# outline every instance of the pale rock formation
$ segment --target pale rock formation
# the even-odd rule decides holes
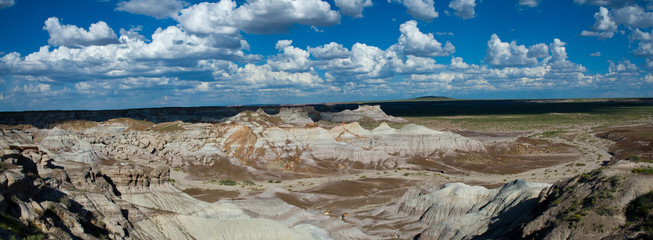
[[[377,122],[396,122],[400,123],[407,122],[406,120],[401,118],[387,115],[380,107],[380,105],[360,105],[357,109],[353,110],[346,110],[339,112],[334,113],[330,112],[325,112],[321,113],[321,119],[326,121],[339,122],[354,122],[366,120],[371,120]]]
[[[537,199],[541,192],[547,189],[551,185],[540,183],[532,183],[521,180],[517,180],[495,189],[489,189],[479,186],[469,186],[462,183],[452,183],[429,189],[409,189],[393,206],[376,211],[377,216],[409,222],[400,238],[412,238],[417,235],[421,239],[466,239],[484,234],[489,231],[502,231],[506,232],[516,227],[526,219],[525,213],[530,212],[537,204]]]

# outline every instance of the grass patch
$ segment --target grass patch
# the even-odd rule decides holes
[[[226,179],[228,180],[221,180],[217,183],[220,185],[231,186],[233,186],[237,185],[237,182],[232,180]]]
[[[651,167],[646,167],[642,168],[638,168],[632,169],[632,173],[646,175],[653,175],[653,168]]]

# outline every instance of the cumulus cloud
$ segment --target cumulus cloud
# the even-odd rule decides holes
[[[309,58],[310,55],[308,51],[298,48],[291,46],[292,42],[291,40],[281,40],[277,42],[276,47],[281,53],[277,55],[268,61],[271,69],[277,71],[302,72],[308,71],[311,66],[311,61]]]
[[[520,6],[536,7],[538,5],[541,0],[519,0],[518,2]]]
[[[15,3],[15,1],[13,0],[0,0],[0,9],[2,9],[10,7],[14,5]]]
[[[402,50],[404,54],[426,57],[448,56],[455,52],[455,47],[448,41],[443,45],[435,39],[432,33],[425,34],[421,32],[417,26],[417,22],[413,20],[400,24],[400,30],[401,34],[398,40],[397,47]]]
[[[433,20],[439,16],[438,12],[435,9],[433,0],[391,0],[395,2],[402,3],[407,9],[407,13],[413,17],[420,20],[429,22]]]
[[[197,64],[198,60],[210,58],[247,62],[259,60],[261,56],[245,54],[242,50],[248,45],[241,38],[220,37],[216,35],[200,36],[187,33],[174,25],[164,29],[157,29],[151,36],[151,41],[147,42],[138,34],[122,34],[117,44],[101,45],[93,45],[73,48],[63,45],[53,49],[49,46],[43,46],[38,51],[23,57],[20,53],[13,52],[0,57],[0,74],[11,74],[15,76],[48,76],[52,81],[75,82],[85,81],[89,79],[113,79],[117,77],[145,76],[150,75],[161,75],[169,73],[181,73],[189,71],[197,71]],[[48,82],[36,79],[31,81]]]
[[[527,57],[532,58],[544,58],[549,56],[549,48],[546,44],[542,43],[540,43],[529,47],[528,50]]]
[[[614,19],[617,24],[622,24],[626,26],[633,27],[644,28],[653,26],[653,12],[646,12],[644,9],[637,5],[630,5],[632,6],[627,6],[613,10],[614,14]]]
[[[450,68],[455,69],[467,69],[471,67],[466,63],[465,63],[461,57],[452,57],[450,65]]]
[[[55,46],[80,47],[92,45],[104,45],[118,43],[117,37],[115,33],[105,22],[101,21],[91,24],[88,30],[72,25],[61,25],[59,19],[55,17],[50,17],[45,22],[44,30],[45,30],[49,33],[50,37],[48,41],[49,44]]]
[[[618,26],[615,22],[613,18],[608,9],[604,7],[600,7],[599,11],[594,15],[595,21],[594,25],[592,26],[591,30],[584,30],[581,32],[581,36],[592,36],[597,37],[600,39],[605,39],[613,37],[616,30]]]
[[[337,11],[331,10],[331,6],[326,2],[318,0],[294,1],[290,0],[268,1],[250,1],[238,7],[235,1],[227,0],[222,0],[215,3],[204,2],[190,6],[182,10],[180,14],[175,18],[183,29],[196,33],[205,33],[234,34],[241,30],[247,33],[261,34],[286,32],[293,24],[297,24],[313,26],[332,26],[339,23],[340,19],[340,15]]]
[[[551,43],[550,47],[551,51],[551,55],[552,59],[554,62],[565,61],[567,60],[567,55],[565,45],[567,44],[563,42],[556,38],[553,43]]]
[[[509,42],[502,42],[499,37],[495,34],[493,34],[488,42],[488,47],[486,51],[486,62],[492,66],[497,67],[507,67],[530,66],[536,65],[539,61],[534,57],[528,57],[529,51],[524,45],[517,45],[515,41]]]
[[[341,10],[342,14],[355,18],[359,18],[363,17],[362,11],[363,13],[364,8],[372,6],[372,1],[370,0],[335,0],[335,5]]]
[[[632,5],[626,5],[618,8],[614,8],[611,10],[602,6],[594,16],[596,20],[591,30],[585,30],[581,32],[581,36],[595,36],[601,39],[612,38],[619,25],[623,25],[630,29],[635,28],[647,28],[653,26],[653,12],[648,12],[638,5],[634,4]],[[611,5],[606,3],[605,5]]]
[[[124,11],[136,14],[140,14],[154,17],[158,19],[166,18],[174,16],[185,6],[189,4],[185,1],[173,0],[130,0],[128,1],[123,1],[118,3],[116,10]]]
[[[464,19],[474,18],[475,14],[475,10],[474,9],[476,5],[475,0],[454,0],[449,3],[449,7],[455,10],[455,15]]]
[[[646,57],[646,62],[643,67],[649,70],[649,71],[653,71],[653,30],[650,32],[644,32],[636,28],[631,34],[629,38],[631,42],[637,42],[637,48],[633,50],[633,55],[640,57]]]
[[[335,42],[332,42],[319,47],[311,48],[313,47],[308,47],[308,51],[315,57],[321,59],[345,58],[349,56],[349,50],[347,49],[342,45]]]

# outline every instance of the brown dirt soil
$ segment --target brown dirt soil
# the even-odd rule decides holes
[[[218,189],[207,189],[193,188],[189,188],[182,191],[194,198],[207,202],[211,203],[223,199],[228,199],[237,197],[241,194],[237,191],[230,191]]]
[[[213,160],[213,165],[202,165],[204,164],[197,165],[191,164],[184,168],[184,172],[189,174],[186,178],[190,180],[204,181],[213,180],[223,180],[228,179],[238,181],[250,180],[251,181],[262,181],[280,179],[296,179],[310,176],[298,173],[281,171],[265,171],[254,173],[250,172],[247,167],[235,165],[230,162],[229,159],[223,158]]]
[[[512,174],[519,173],[538,168],[543,168],[577,160],[579,156],[578,150],[574,147],[570,145],[559,143],[552,143],[545,140],[520,137],[515,142],[509,143],[500,143],[487,147],[487,152],[480,153],[468,152],[458,152],[454,155],[445,156],[439,159],[421,158],[414,158],[408,161],[409,163],[426,167],[429,170],[440,170],[446,173],[464,173],[470,171],[498,174]]]
[[[415,182],[403,179],[391,178],[373,178],[367,179],[341,181],[332,181],[302,192],[280,193],[276,194],[279,198],[290,204],[303,208],[322,209],[329,209],[334,214],[340,214],[371,205],[383,205],[393,201],[402,196],[408,187],[415,184]],[[307,200],[302,197],[302,193],[309,193],[324,194],[326,198],[317,200]],[[332,195],[332,197],[327,196]]]
[[[367,179],[340,181],[329,182],[308,190],[305,192],[327,194],[339,196],[363,196],[382,191],[385,191],[400,188],[410,184],[409,180],[393,178],[371,178]]]
[[[621,159],[626,159],[633,155],[636,155],[640,157],[641,161],[653,161],[653,125],[647,124],[648,125],[629,126],[617,127],[605,129],[599,132],[596,136],[602,138],[614,141],[616,143],[609,148],[609,151],[614,154],[614,159],[620,160]]]

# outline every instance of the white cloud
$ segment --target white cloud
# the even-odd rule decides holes
[[[395,2],[402,3],[407,9],[407,13],[413,17],[420,20],[424,21],[429,22],[433,20],[438,17],[438,13],[435,9],[433,0],[390,0]]]
[[[185,6],[189,4],[185,1],[173,0],[130,0],[128,1],[123,1],[118,3],[116,10],[124,11],[136,14],[140,14],[154,17],[160,19],[174,16]]]
[[[607,6],[613,8],[620,8],[629,5],[635,4],[637,0],[574,0],[575,3],[580,4],[587,4],[601,6]]]
[[[643,57],[647,57],[647,61],[653,58],[653,31],[649,32],[643,32],[636,28],[629,37],[630,41],[633,42],[638,41],[637,48],[633,52],[635,56]]]
[[[653,74],[650,73],[645,76],[645,81],[648,83],[653,83]],[[1,99],[1,94],[0,96],[0,101]]]
[[[332,42],[319,47],[311,48],[313,47],[308,47],[308,51],[315,57],[321,59],[345,58],[349,56],[349,50],[347,49],[342,45],[335,42]]]
[[[451,43],[447,42],[443,45],[435,39],[432,33],[425,34],[421,32],[417,26],[417,22],[413,20],[400,24],[400,30],[401,34],[396,45],[405,55],[412,55],[425,57],[448,56],[455,52],[455,48]]]
[[[652,58],[647,58],[645,62],[644,66],[649,72],[653,72],[653,60],[650,59]]]
[[[78,91],[83,92],[88,92],[91,88],[91,84],[90,84],[87,82],[77,82],[79,83],[75,83],[75,87]]]
[[[427,73],[431,73],[437,70],[446,68],[446,65],[442,65],[436,64],[435,60],[431,58],[420,57],[414,56],[408,55],[410,56],[406,56],[406,60],[404,61],[398,58],[392,58],[393,62],[394,72],[398,74],[406,74]]]
[[[0,0],[0,9],[2,9],[10,7],[14,5],[15,3],[15,1],[13,0]]]
[[[609,61],[610,65],[609,68],[609,72],[612,73],[628,73],[639,72],[639,68],[628,60],[623,60],[617,64],[611,61]]]
[[[545,58],[549,56],[549,48],[546,44],[542,43],[540,43],[529,47],[527,57],[532,58]]]
[[[359,18],[363,17],[362,11],[363,13],[364,8],[372,6],[372,1],[370,0],[334,0],[335,4],[342,12],[342,14],[355,18]]]
[[[648,12],[644,11],[644,9],[637,5],[632,5],[630,6],[626,6],[622,8],[614,9],[613,11],[614,15],[614,19],[617,24],[622,24],[626,26],[633,27],[644,28],[653,26],[653,12]]]
[[[391,75],[391,68],[388,56],[388,52],[382,50],[377,47],[359,43],[355,43],[351,50],[351,62],[354,68],[351,71],[365,78],[382,78]]]
[[[47,30],[50,36],[48,43],[54,46],[80,47],[92,45],[104,45],[118,43],[117,37],[115,33],[105,22],[101,21],[91,24],[88,31],[73,25],[61,25],[58,18],[54,17],[50,17],[45,22],[44,30]]]
[[[600,57],[601,56],[601,52],[597,51],[598,52],[590,53],[590,56],[595,56]]]
[[[536,58],[528,56],[529,50],[523,45],[517,45],[515,41],[509,42],[502,42],[496,34],[493,34],[488,42],[488,47],[486,51],[486,60],[489,65],[496,67],[507,67],[530,66],[536,65],[538,62]]]
[[[133,27],[128,30],[122,29],[121,27],[120,32],[119,30],[121,36],[123,36],[128,39],[134,39],[142,41],[144,41],[146,40],[145,36],[142,35],[138,33],[138,32],[142,30],[142,26],[136,26],[138,27]]]
[[[50,92],[51,88],[52,87],[48,84],[38,83],[40,84],[29,84],[23,85],[23,86],[22,90],[26,93],[45,93]]]
[[[612,15],[606,7],[600,7],[599,12],[595,13],[594,17],[596,21],[590,30],[584,30],[581,32],[581,36],[594,36],[600,39],[605,39],[613,37],[616,30],[618,26],[613,19]]]
[[[247,64],[243,68],[239,68],[234,74],[234,78],[239,82],[249,84],[249,87],[254,87],[288,85],[300,85],[309,86],[323,82],[321,78],[314,73],[308,72],[301,72],[291,73],[283,71],[275,71],[271,69],[269,65],[262,65]]]
[[[476,5],[475,0],[453,0],[449,3],[449,7],[455,10],[455,15],[464,19],[474,18],[475,14],[475,10],[474,9]]]
[[[541,0],[519,0],[518,2],[520,6],[536,7],[538,5]]]
[[[643,32],[639,29],[638,28],[634,30],[629,37],[630,40],[633,41],[653,41],[653,31],[649,32]]]
[[[471,67],[466,63],[465,63],[461,57],[452,57],[450,65],[451,70],[452,69],[467,69]]]
[[[106,78],[153,75],[159,75],[173,72],[177,73],[196,70],[198,60],[205,59],[218,59],[237,60],[246,62],[260,59],[258,55],[246,55],[241,48],[245,48],[243,40],[236,38],[219,38],[221,35],[211,35],[203,37],[186,33],[177,27],[172,26],[165,29],[159,29],[151,36],[152,42],[146,43],[143,38],[127,35],[121,35],[119,43],[100,46],[93,45],[77,48],[71,48],[64,46],[52,49],[48,46],[41,47],[39,51],[23,57],[17,53],[10,53],[0,58],[0,71],[4,74],[17,74],[21,76],[47,76],[59,81],[72,82],[85,81],[90,78]]]
[[[642,77],[640,77],[641,70],[634,64],[627,60],[621,60],[618,64],[611,61],[608,61],[610,64],[608,73],[604,75],[599,76],[599,80],[602,81],[603,88],[604,87],[622,88],[626,86],[638,86],[647,81]]]
[[[173,59],[196,58],[206,58],[211,57],[216,58],[220,56],[224,58],[237,57],[244,57],[239,50],[246,46],[239,35],[235,36],[217,34],[204,37],[187,33],[175,26],[170,26],[165,29],[158,29],[153,33],[151,43],[147,44],[143,42],[134,42],[133,56],[137,58],[158,59]],[[135,45],[142,45],[138,47]]]
[[[147,88],[151,88],[157,86],[164,86],[170,84],[170,82],[174,80],[168,77],[145,77],[139,76],[137,77],[131,77],[120,79],[118,87],[120,89],[128,89]]]
[[[291,46],[292,42],[291,40],[281,40],[277,42],[276,47],[281,53],[272,58],[268,60],[268,65],[269,63],[271,69],[277,71],[302,72],[308,71],[312,64],[309,58],[310,55],[308,51],[298,48]]]
[[[555,38],[553,43],[551,43],[550,47],[552,60],[555,62],[562,61],[566,61],[567,59],[566,47],[563,47],[567,44],[563,42],[556,38]]]
[[[175,17],[182,28],[191,32],[203,33],[235,34],[240,30],[249,33],[259,34],[264,33],[278,33],[285,32],[294,24],[299,24],[313,26],[332,26],[339,23],[340,19],[339,13],[331,9],[329,3],[318,0],[295,1],[289,0],[267,1],[252,1],[239,6],[234,2],[230,0],[222,0],[216,3],[202,2],[181,10],[181,14]]]

